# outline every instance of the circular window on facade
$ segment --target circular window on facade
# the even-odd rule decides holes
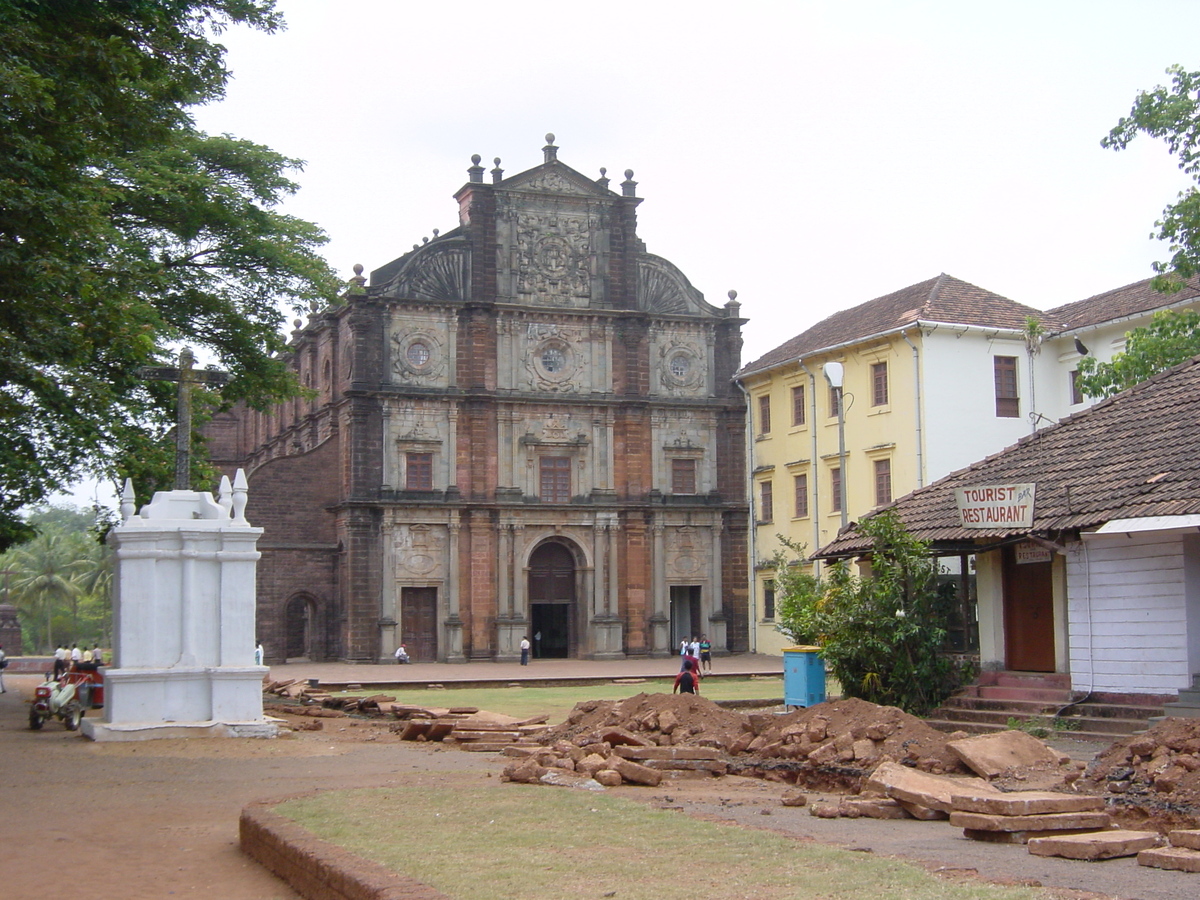
[[[429,362],[431,355],[430,349],[428,345],[422,341],[417,340],[410,343],[406,350],[406,358],[409,364],[415,368],[422,368]]]
[[[558,347],[547,347],[542,351],[541,358],[541,364],[544,370],[549,373],[559,373],[564,369],[566,362],[566,358],[562,349]]]
[[[686,354],[678,353],[671,358],[669,365],[671,375],[680,380],[686,380],[690,374],[691,368],[691,360]]]

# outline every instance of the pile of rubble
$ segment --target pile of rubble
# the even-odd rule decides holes
[[[395,719],[388,729],[402,740],[439,742],[459,745],[464,749],[497,753],[512,742],[530,739],[549,728],[545,724],[548,714],[521,719],[480,710],[476,707],[449,707],[417,706],[397,703],[394,696],[383,694],[360,697],[336,696],[319,687],[298,679],[265,683],[263,692],[293,701],[285,706],[266,704],[265,708],[271,711],[321,719],[346,717],[351,715]],[[297,726],[306,730],[321,730],[321,724],[317,722],[309,726]]]

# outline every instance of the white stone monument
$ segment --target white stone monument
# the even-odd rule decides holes
[[[122,500],[122,524],[112,529],[107,540],[115,551],[114,596],[114,666],[104,669],[105,703],[103,720],[84,718],[82,733],[97,741],[136,740],[175,737],[275,737],[278,726],[263,715],[261,686],[268,667],[255,664],[256,563],[260,555],[255,546],[263,529],[250,526],[244,517],[248,482],[240,469],[231,488],[228,477],[222,479],[218,501],[210,493],[185,490],[161,491],[135,516],[132,486],[127,480]]]

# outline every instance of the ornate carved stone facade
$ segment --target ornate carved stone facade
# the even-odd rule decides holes
[[[531,637],[535,656],[606,657],[672,654],[683,634],[706,633],[718,650],[746,650],[747,514],[744,492],[745,409],[731,378],[739,365],[741,319],[736,301],[714,308],[671,263],[647,253],[636,232],[637,187],[629,171],[619,193],[559,162],[551,135],[542,165],[505,179],[498,165],[487,184],[477,157],[458,195],[460,225],[358,280],[339,305],[314,314],[294,331],[291,357],[302,382],[316,393],[263,414],[236,409],[209,428],[210,445],[222,467],[244,466],[250,474],[251,521],[263,525],[259,620],[269,660],[301,656],[371,662],[387,660],[401,641],[416,660],[517,659],[522,636]]]

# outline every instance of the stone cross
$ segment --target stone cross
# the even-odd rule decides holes
[[[196,384],[222,385],[230,381],[229,373],[214,369],[194,370],[194,353],[186,347],[180,351],[178,367],[143,367],[138,369],[137,375],[146,380],[172,381],[178,383],[177,422],[176,427],[175,490],[190,490],[190,449],[192,428],[191,399],[191,387]]]

